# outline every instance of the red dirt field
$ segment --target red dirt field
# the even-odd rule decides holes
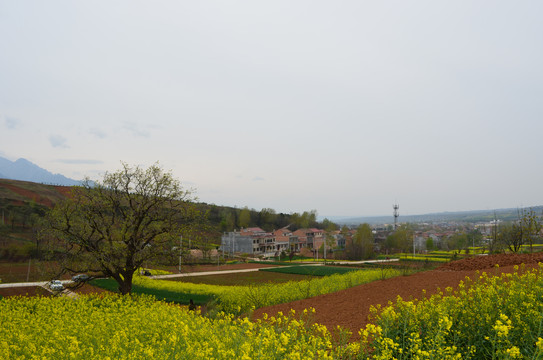
[[[14,192],[15,193],[25,197],[29,199],[32,199],[38,203],[39,203],[48,207],[51,207],[53,203],[52,202],[51,200],[40,196],[40,194],[11,184],[5,183],[4,182],[3,186],[8,189]],[[20,204],[21,206],[22,204],[22,200]]]
[[[361,285],[335,293],[327,294],[308,299],[257,309],[253,315],[253,319],[260,318],[265,313],[271,316],[280,311],[286,314],[293,308],[297,314],[310,307],[316,310],[314,321],[327,326],[330,330],[335,329],[338,325],[349,330],[353,333],[352,340],[358,339],[358,331],[369,322],[370,305],[387,305],[389,301],[395,301],[399,295],[405,300],[420,298],[424,296],[423,289],[428,296],[448,287],[454,288],[467,276],[474,280],[477,275],[476,270],[485,271],[490,274],[514,271],[514,265],[524,263],[529,268],[536,266],[538,261],[543,261],[543,254],[526,254],[479,256],[456,261],[444,264],[438,269],[416,273],[408,276],[402,276]],[[496,263],[500,267],[495,267]]]
[[[238,264],[223,264],[219,266],[215,265],[182,265],[182,273],[200,272],[215,271],[232,270],[251,269],[271,267],[278,266],[264,263],[240,263]],[[160,267],[160,269],[166,270],[174,273],[178,273],[178,266],[170,266],[168,267]],[[150,271],[152,272],[152,268]]]
[[[81,294],[100,293],[108,292],[109,291],[98,287],[93,286],[89,284],[84,284],[84,285],[76,290],[75,291],[76,293]]]
[[[0,288],[0,296],[6,297],[17,296],[51,296],[51,293],[45,289],[41,287],[35,286],[31,286],[27,287],[23,287],[5,288]]]
[[[54,186],[55,190],[57,191],[66,197],[71,197],[72,195],[73,188],[69,186]]]

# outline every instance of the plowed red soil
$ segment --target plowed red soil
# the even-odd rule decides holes
[[[421,272],[406,276],[402,276],[361,285],[341,291],[316,297],[259,309],[253,314],[253,318],[259,318],[265,313],[271,316],[280,311],[286,314],[293,308],[299,315],[304,309],[312,307],[316,310],[315,322],[326,325],[329,330],[335,329],[338,325],[349,330],[353,333],[352,340],[358,339],[358,331],[369,322],[370,305],[387,305],[389,301],[395,301],[399,295],[405,300],[422,298],[424,289],[427,296],[449,287],[455,288],[466,277],[475,278],[477,270],[486,272],[490,274],[515,271],[513,265],[525,264],[527,268],[535,267],[539,261],[543,262],[543,253],[537,254],[527,254],[479,256],[447,263],[434,270]]]
[[[263,263],[240,263],[238,264],[221,264],[220,266],[214,265],[182,265],[182,272],[185,273],[198,272],[217,271],[232,270],[251,269],[271,267],[277,266]],[[178,266],[171,266],[169,267],[165,267],[164,270],[167,270],[173,273],[178,273]]]
[[[31,191],[11,184],[5,183],[4,182],[3,186],[8,189],[19,195],[23,196],[29,199],[32,199],[38,203],[39,203],[48,207],[52,207],[52,201],[49,199],[45,198],[41,196],[36,192]],[[22,206],[22,201],[21,204]]]
[[[43,288],[35,286],[30,286],[28,287],[24,287],[4,288],[0,288],[0,295],[4,297],[19,296],[51,296],[50,292]]]

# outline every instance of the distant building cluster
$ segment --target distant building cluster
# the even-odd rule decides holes
[[[275,256],[283,252],[299,252],[302,248],[313,249],[318,249],[324,244],[327,235],[325,231],[321,229],[313,228],[300,229],[292,231],[287,228],[282,228],[271,232],[267,232],[258,227],[252,227],[222,234],[220,250],[226,253],[244,253],[252,255],[261,255],[265,257]],[[341,235],[339,230],[328,234],[329,238],[334,240],[328,243],[329,248],[343,248],[345,245],[345,240]]]
[[[220,250],[226,254],[247,254],[253,256],[273,257],[283,253],[299,253],[309,250],[315,255],[315,249],[323,255],[324,243],[329,254],[334,252],[346,250],[338,256],[349,256],[348,251],[359,245],[355,245],[357,230],[344,226],[342,230],[330,231],[314,228],[304,228],[292,231],[287,227],[268,232],[258,227],[243,228],[238,231],[227,232],[222,235]],[[398,224],[385,224],[372,227],[372,233],[373,253],[387,254],[397,252],[412,252],[423,253],[433,250],[445,250],[464,249],[470,246],[484,246],[489,244],[499,225],[500,220],[473,224],[450,222],[444,222],[436,224],[422,223],[412,224],[412,228],[407,233],[407,238],[394,238],[394,234],[398,231],[393,228]],[[474,235],[467,240],[467,233]],[[465,237],[459,240],[459,236]]]

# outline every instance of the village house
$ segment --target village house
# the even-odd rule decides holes
[[[277,250],[281,252],[286,251],[284,252],[294,251],[294,252],[298,251],[297,245],[297,239],[289,229],[286,227],[277,230],[273,232],[275,237],[275,241],[277,246]]]
[[[299,229],[293,232],[294,235],[298,237],[298,240],[300,248],[318,249],[324,242],[325,238],[324,234],[324,230],[314,228],[309,229]]]
[[[238,231],[229,232],[222,234],[220,250],[227,254],[242,253],[253,255],[262,255],[266,257],[276,256],[283,252],[297,252],[304,248],[317,249],[324,244],[325,238],[325,234],[323,230],[314,228],[310,229],[299,229],[293,232],[286,227],[271,232],[267,232],[260,228],[256,227],[250,228],[243,228]]]

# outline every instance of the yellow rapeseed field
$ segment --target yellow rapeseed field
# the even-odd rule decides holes
[[[37,297],[31,298],[7,298],[0,301],[0,359],[139,359],[331,359],[348,356],[349,347],[332,346],[332,337],[325,327],[311,323],[309,313],[297,320],[290,316],[281,315],[262,321],[251,322],[247,318],[236,319],[231,315],[222,314],[213,319],[202,316],[183,307],[167,304],[145,296],[122,296],[113,294],[104,296],[83,296],[78,299]]]

